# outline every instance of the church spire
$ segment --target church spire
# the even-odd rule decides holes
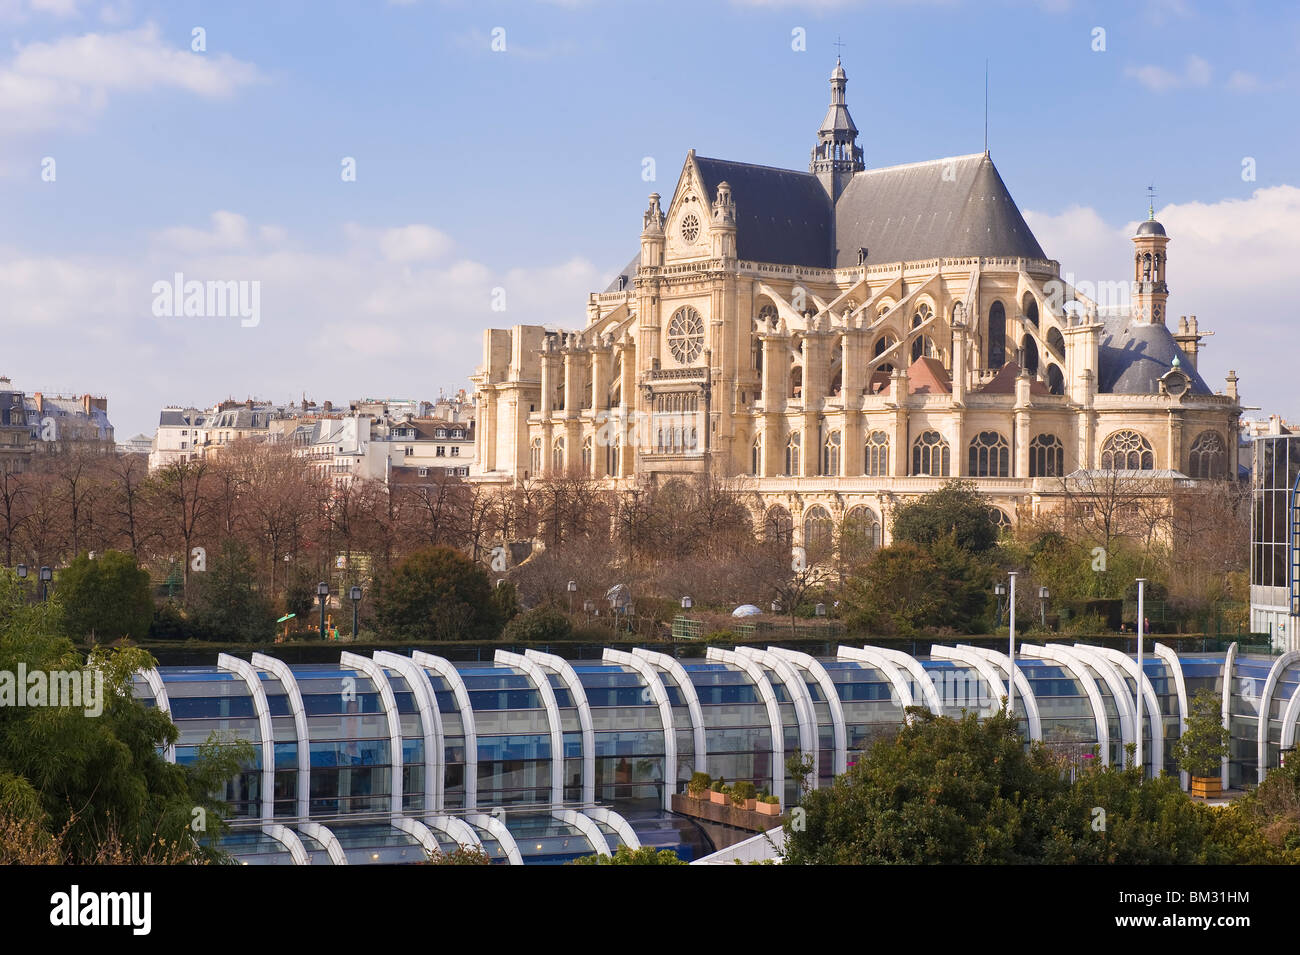
[[[836,66],[830,77],[831,102],[818,134],[818,144],[813,148],[810,169],[822,182],[834,202],[854,175],[865,168],[863,150],[857,144],[858,131],[848,110],[845,93],[847,78],[838,56]]]

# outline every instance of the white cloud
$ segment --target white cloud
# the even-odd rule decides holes
[[[1193,54],[1189,54],[1181,73],[1172,71],[1153,65],[1126,68],[1126,74],[1137,79],[1142,85],[1156,92],[1165,92],[1170,90],[1186,88],[1201,88],[1209,85],[1212,71],[1209,63],[1202,58]]]
[[[226,211],[218,211],[211,214],[212,226],[210,230],[197,229],[192,227],[173,227],[162,230],[154,236],[159,246],[185,252],[209,252],[219,250],[238,250],[247,248],[250,242],[249,225],[245,216]],[[272,231],[271,236],[273,242],[277,236]],[[260,233],[265,237],[267,232]],[[279,237],[283,238],[282,231]]]
[[[380,238],[380,247],[385,257],[391,262],[408,262],[437,259],[450,250],[452,244],[450,238],[443,233],[431,227],[423,225],[408,225],[408,226],[386,230]]]
[[[1244,401],[1293,418],[1300,417],[1300,400],[1294,387],[1296,371],[1294,263],[1300,260],[1300,188],[1288,185],[1257,189],[1249,198],[1171,204],[1155,211],[1169,235],[1170,324],[1176,326],[1178,316],[1196,313],[1201,328],[1217,333],[1205,341],[1198,368],[1213,390],[1221,390],[1228,369],[1237,370]],[[1093,209],[1073,207],[1057,215],[1029,212],[1024,215],[1048,254],[1060,262],[1062,271],[1092,282],[1131,280],[1131,237],[1140,220],[1110,226]]]
[[[0,67],[0,130],[17,131],[41,130],[83,124],[105,109],[112,95],[174,89],[207,98],[224,98],[262,78],[256,67],[227,54],[197,53],[164,44],[156,25],[150,23],[137,29],[113,33],[90,33],[19,46],[10,61]]]

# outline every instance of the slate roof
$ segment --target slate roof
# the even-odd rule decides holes
[[[1104,393],[1127,394],[1155,394],[1159,392],[1159,379],[1171,370],[1173,359],[1178,357],[1180,370],[1190,378],[1189,394],[1208,395],[1214,394],[1179,347],[1166,327],[1161,323],[1147,324],[1134,322],[1129,315],[1104,316],[1099,352],[1098,391]]]
[[[1046,258],[988,155],[983,153],[864,171],[854,175],[836,205],[835,267],[857,266],[859,248],[866,247],[869,265],[940,257],[991,256]]]

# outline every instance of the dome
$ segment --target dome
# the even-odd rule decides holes
[[[1161,223],[1153,219],[1148,219],[1139,226],[1136,234],[1139,236],[1147,235],[1166,236],[1165,230]]]

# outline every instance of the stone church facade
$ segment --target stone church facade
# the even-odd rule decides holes
[[[1108,308],[1067,283],[1036,241],[987,153],[868,170],[845,99],[846,75],[838,63],[831,77],[831,103],[806,172],[711,159],[689,152],[666,209],[653,193],[644,212],[639,254],[605,291],[589,295],[585,326],[567,332],[526,325],[485,331],[483,363],[473,378],[480,420],[475,481],[513,483],[560,475],[583,475],[619,490],[707,472],[757,492],[763,522],[799,542],[855,521],[879,543],[888,539],[889,511],[898,502],[959,477],[973,481],[1008,525],[1062,497],[1064,478],[1113,471],[1197,480],[1234,479],[1239,402],[1234,374],[1218,394],[1197,373],[1202,333],[1194,316],[1168,328],[1167,233],[1152,215],[1135,231],[1130,301]]]

